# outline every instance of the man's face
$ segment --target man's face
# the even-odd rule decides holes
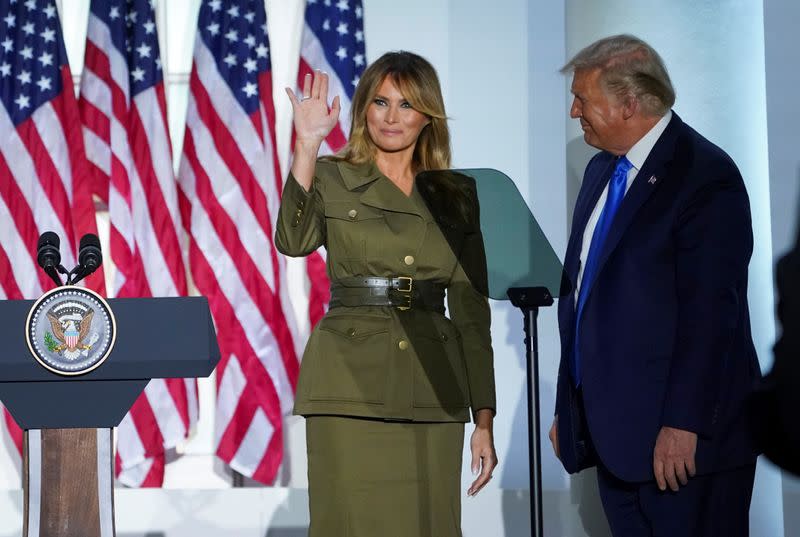
[[[589,69],[575,71],[571,88],[574,98],[570,111],[570,117],[579,119],[583,130],[586,143],[599,149],[608,151],[615,154],[624,154],[626,147],[624,142],[626,138],[623,106],[614,95],[607,94],[600,82],[601,69]]]

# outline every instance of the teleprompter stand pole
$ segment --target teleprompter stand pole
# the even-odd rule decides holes
[[[543,537],[542,485],[541,470],[541,445],[540,422],[539,385],[539,363],[537,322],[539,307],[549,307],[555,302],[549,290],[543,287],[525,287],[523,288],[509,288],[507,293],[513,305],[522,311],[524,318],[527,375],[526,379],[527,393],[530,497],[531,521],[531,536],[536,537]]]

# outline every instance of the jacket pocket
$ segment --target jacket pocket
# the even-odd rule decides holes
[[[425,326],[416,326],[415,332],[410,337],[418,359],[414,373],[414,393],[413,406],[420,408],[442,408],[447,409],[464,408],[469,406],[469,394],[465,362],[460,337],[456,329],[449,320],[442,316],[441,319],[434,318]]]
[[[367,258],[380,256],[379,246],[381,241],[376,239],[384,232],[385,226],[384,215],[382,211],[364,205],[355,201],[330,201],[325,203],[325,215],[327,231],[327,248],[330,256],[342,261],[357,259],[362,260]]]
[[[390,319],[386,317],[357,315],[328,315],[321,320],[315,332],[314,347],[309,354],[312,358],[310,399],[317,401],[335,401],[379,404],[383,403],[387,379],[387,361],[390,350]]]

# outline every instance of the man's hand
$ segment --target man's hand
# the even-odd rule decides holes
[[[654,450],[653,461],[654,474],[660,490],[665,491],[667,486],[676,493],[679,489],[679,483],[686,486],[689,477],[695,476],[695,456],[697,441],[697,435],[692,432],[664,426],[659,433]]]
[[[560,453],[558,441],[558,416],[555,416],[551,427],[549,432],[549,436],[554,452],[556,456],[560,461]]]

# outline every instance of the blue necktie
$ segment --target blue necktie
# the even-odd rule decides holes
[[[594,231],[584,269],[579,291],[576,312],[576,323],[573,344],[572,374],[575,387],[579,386],[581,382],[581,368],[579,352],[579,343],[581,316],[582,311],[595,278],[601,253],[612,223],[624,197],[626,188],[628,171],[632,168],[632,163],[623,155],[618,160],[608,186],[608,192],[604,207],[599,218]]]

